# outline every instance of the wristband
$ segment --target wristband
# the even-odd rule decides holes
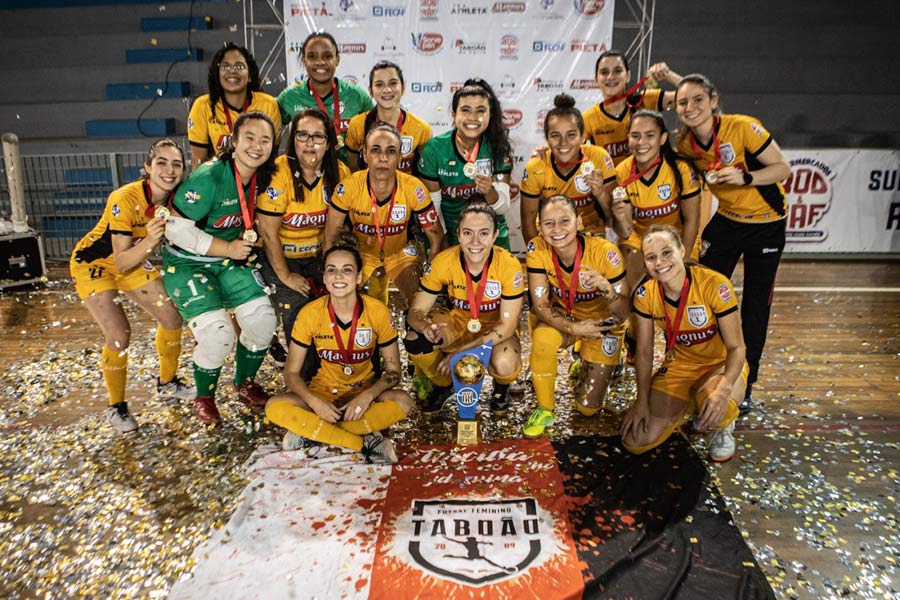
[[[744,171],[743,174],[743,182],[744,186],[748,186],[752,185],[754,179],[752,174],[748,171]]]

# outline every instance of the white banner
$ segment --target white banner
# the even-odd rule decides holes
[[[785,184],[788,200],[786,253],[900,253],[900,152],[888,150],[794,150],[783,151],[792,168],[792,175]]]

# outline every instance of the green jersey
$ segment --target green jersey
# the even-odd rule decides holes
[[[434,137],[426,143],[421,152],[418,164],[418,173],[420,178],[438,182],[441,187],[441,211],[451,246],[458,244],[457,229],[460,213],[467,204],[469,197],[476,192],[475,180],[462,173],[466,160],[459,152],[454,142],[456,130],[452,129],[444,134]],[[498,163],[492,160],[490,143],[483,135],[475,163],[478,173],[493,175],[512,172],[511,160],[508,156]],[[508,227],[504,215],[499,215],[498,225],[499,235],[495,244],[508,250],[509,246]]]

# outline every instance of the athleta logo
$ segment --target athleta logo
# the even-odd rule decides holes
[[[552,550],[543,548],[542,532],[548,525],[539,513],[540,509],[534,498],[492,501],[466,500],[414,500],[411,509],[411,531],[408,535],[408,553],[414,564],[429,573],[451,581],[478,586],[523,574],[542,554]]]
[[[212,226],[215,229],[227,229],[242,226],[242,216],[239,214],[233,214],[231,215],[226,215],[219,218]]]
[[[326,221],[327,211],[323,211],[312,213],[293,213],[283,215],[282,220],[283,225],[293,229],[312,228],[324,227]]]

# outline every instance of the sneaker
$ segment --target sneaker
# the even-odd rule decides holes
[[[495,416],[500,417],[506,416],[509,410],[509,384],[500,384],[495,381],[492,393],[491,395],[490,406],[491,413]]]
[[[189,400],[196,397],[196,390],[194,386],[185,383],[177,376],[165,384],[157,378],[157,395],[160,400]]]
[[[233,384],[234,389],[237,394],[239,402],[249,406],[265,406],[270,397],[257,382],[250,381],[239,385]]]
[[[380,433],[374,432],[363,436],[363,446],[361,451],[367,463],[373,463],[375,459],[389,464],[393,464],[397,463],[399,459],[393,444],[391,440],[382,436]]]
[[[138,429],[138,425],[130,413],[126,402],[120,402],[111,406],[106,409],[106,417],[109,424],[118,432],[123,434],[132,432]]]
[[[194,400],[194,410],[196,418],[203,423],[217,423],[221,421],[221,417],[215,403],[214,396],[197,396]]]
[[[283,369],[286,363],[287,357],[287,352],[283,345],[277,340],[273,340],[270,345],[268,351],[269,355],[272,357],[274,365],[278,369]]]
[[[299,435],[291,431],[287,431],[283,437],[282,448],[285,451],[292,451],[319,446],[319,443]]]
[[[743,416],[750,412],[753,408],[752,391],[752,384],[749,384],[747,387],[744,399],[738,406],[740,416]]]
[[[432,386],[431,390],[421,407],[422,412],[426,415],[432,415],[441,412],[444,405],[452,393],[452,386]]]
[[[527,438],[537,438],[544,434],[546,427],[553,423],[554,419],[554,415],[552,411],[539,407],[531,413],[523,427],[523,435]]]
[[[732,458],[735,452],[736,446],[733,433],[734,429],[734,422],[731,422],[726,428],[712,431],[709,435],[707,442],[708,446],[709,455],[712,460],[716,462],[726,462]]]

